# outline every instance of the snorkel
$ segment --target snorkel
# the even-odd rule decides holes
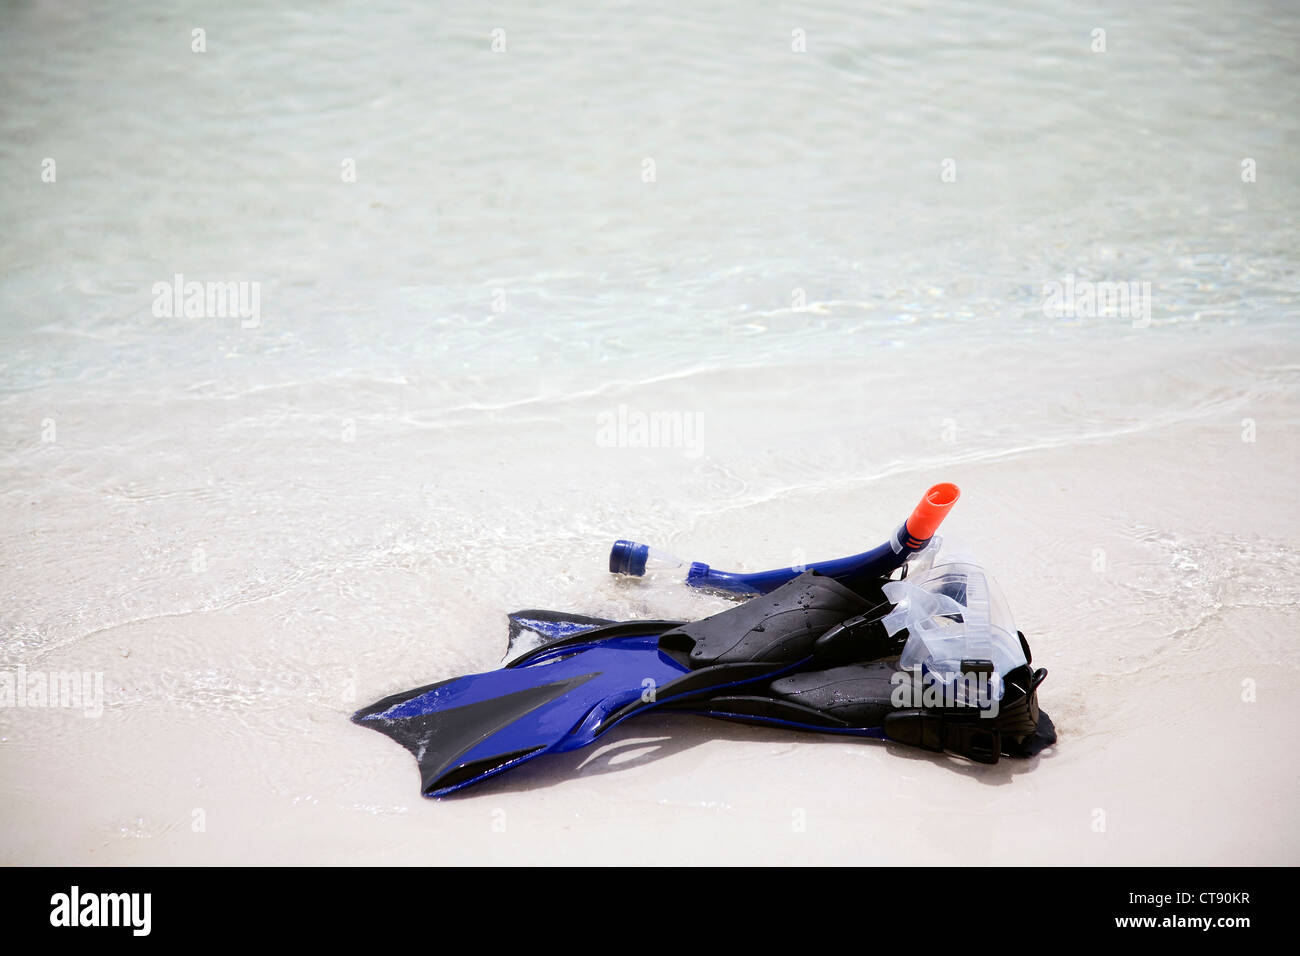
[[[757,572],[720,572],[701,562],[690,562],[684,582],[689,586],[743,595],[766,594],[808,570],[813,570],[834,578],[849,587],[888,576],[929,544],[941,523],[960,497],[960,490],[954,483],[940,483],[931,487],[910,514],[889,539],[872,550],[851,556],[804,565]],[[609,568],[612,573],[640,577],[649,569],[670,569],[686,566],[687,562],[664,551],[621,538],[614,543],[610,553]]]

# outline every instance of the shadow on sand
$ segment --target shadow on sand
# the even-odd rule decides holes
[[[536,790],[572,780],[616,773],[681,753],[713,740],[822,746],[850,741],[856,746],[884,747],[890,754],[906,760],[937,764],[984,785],[999,786],[1011,783],[1015,777],[1033,770],[1041,760],[1051,760],[1056,748],[1050,746],[1037,755],[1026,759],[1003,757],[996,765],[983,764],[950,754],[935,753],[892,741],[803,732],[683,714],[662,713],[619,724],[604,734],[596,744],[573,752],[543,755],[440,799],[459,800]]]

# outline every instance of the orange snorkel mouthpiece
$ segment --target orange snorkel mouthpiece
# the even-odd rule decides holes
[[[953,483],[940,483],[933,486],[927,491],[906,521],[905,526],[908,534],[918,545],[931,538],[960,496],[960,489]]]

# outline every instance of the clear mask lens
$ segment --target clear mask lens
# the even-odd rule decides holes
[[[909,635],[900,659],[902,668],[919,669],[928,679],[942,684],[959,704],[981,704],[1002,699],[1002,679],[1014,669],[1027,663],[1012,616],[997,583],[978,565],[966,559],[936,560],[928,570],[910,569],[906,579],[885,584],[882,591],[896,607],[881,620],[890,636],[906,628]],[[987,661],[991,668],[977,663]]]

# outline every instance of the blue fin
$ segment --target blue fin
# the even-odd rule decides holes
[[[730,687],[776,677],[809,661],[815,640],[833,626],[870,607],[863,597],[832,579],[810,571],[776,591],[698,622],[648,621],[600,623],[600,619],[533,611],[511,614],[512,638],[526,630],[550,639],[497,670],[441,682],[389,697],[358,712],[353,721],[383,732],[410,750],[420,766],[424,794],[441,796],[541,755],[581,748],[630,715],[665,702],[704,697]]]

